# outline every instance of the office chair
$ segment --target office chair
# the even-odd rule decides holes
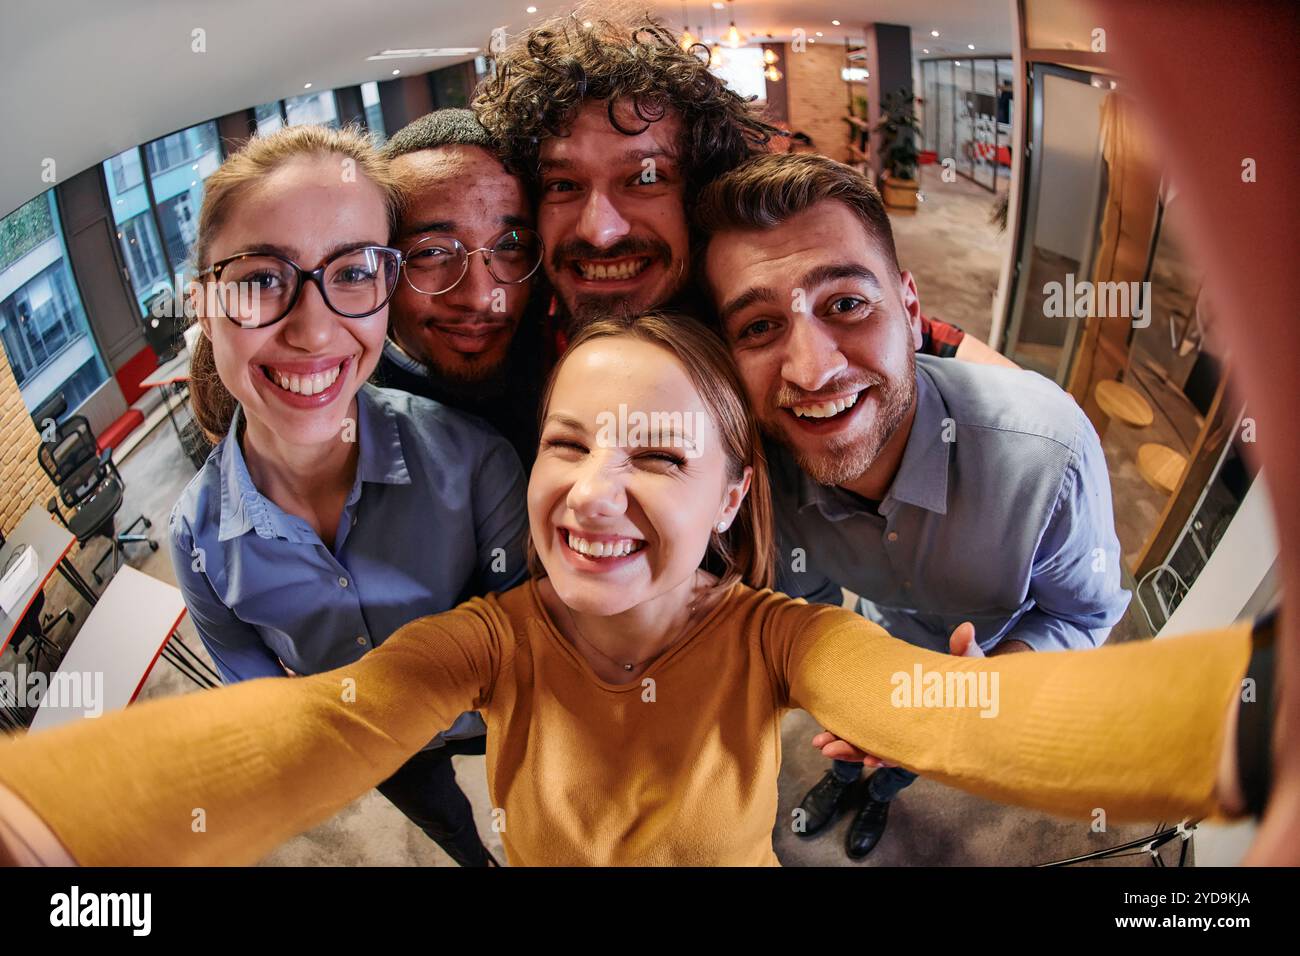
[[[124,556],[127,543],[147,543],[152,551],[158,551],[158,543],[145,534],[133,533],[142,524],[147,529],[152,526],[150,520],[142,515],[133,520],[123,532],[117,532],[115,517],[123,502],[124,483],[113,460],[111,446],[99,454],[94,434],[84,416],[74,415],[53,426],[52,440],[42,440],[38,452],[39,463],[59,492],[48,500],[47,509],[72,533],[83,548],[90,539],[100,536],[110,539],[110,551],[98,561],[92,573],[96,583],[102,585],[104,581],[98,570],[111,557],[116,574],[119,553]],[[50,413],[50,405],[42,409],[46,421],[56,420],[58,412]],[[66,512],[57,506],[60,499]]]
[[[61,620],[66,618],[69,626],[75,626],[75,615],[66,608],[54,615],[42,616],[46,600],[43,591],[38,591],[17,627],[15,634],[16,641],[13,645],[16,654],[26,659],[31,670],[40,670],[41,654],[46,654],[46,666],[49,670],[55,667],[61,654],[60,648],[50,635],[50,630]],[[4,547],[5,537],[0,532],[0,548]],[[1,575],[8,568],[0,568]]]

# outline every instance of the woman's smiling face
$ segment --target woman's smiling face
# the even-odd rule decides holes
[[[748,487],[749,470],[738,480],[732,480],[726,451],[708,408],[677,358],[666,348],[633,337],[609,336],[588,340],[566,354],[558,372],[543,421],[539,454],[529,483],[528,502],[533,544],[555,591],[564,604],[580,612],[604,616],[617,614],[665,594],[695,575],[718,523],[730,525]]]
[[[329,309],[315,285],[305,281],[293,308],[280,322],[261,328],[243,328],[220,314],[201,314],[200,323],[212,343],[215,363],[221,381],[242,407],[246,417],[290,444],[313,444],[337,439],[354,396],[376,366],[386,334],[387,306],[364,318],[346,318]],[[302,156],[285,164],[235,198],[230,215],[213,240],[210,252],[211,262],[252,250],[273,250],[311,271],[344,248],[388,244],[387,206],[381,189],[362,175],[346,182],[340,175],[341,156]]]

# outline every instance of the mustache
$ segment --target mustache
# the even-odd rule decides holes
[[[884,380],[878,376],[872,375],[855,374],[847,375],[834,379],[816,392],[809,392],[784,383],[777,390],[774,397],[774,402],[777,407],[788,407],[794,405],[815,404],[835,396],[843,395],[847,392],[856,392],[871,387],[885,385]]]
[[[453,330],[471,327],[484,327],[503,328],[508,327],[511,323],[496,314],[484,314],[470,316],[462,319],[450,321],[437,319],[428,319],[421,322],[421,326]]]
[[[551,251],[551,267],[558,271],[568,262],[577,259],[613,259],[637,256],[656,258],[660,260],[666,265],[670,264],[672,256],[671,249],[665,241],[655,238],[630,236],[619,240],[612,245],[600,248],[580,239],[574,238],[560,243]]]

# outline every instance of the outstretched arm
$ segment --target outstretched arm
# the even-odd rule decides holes
[[[408,624],[358,662],[336,670],[294,680],[260,679],[221,689],[144,703],[104,717],[0,741],[0,787],[21,799],[49,828],[77,862],[87,865],[251,864],[289,838],[325,820],[390,775],[460,713],[488,704],[509,626],[496,602],[476,599],[452,611]]]
[[[1226,815],[1237,808],[1225,805],[1218,782],[1232,707],[1238,699],[1251,648],[1249,624],[1160,641],[1130,643],[1083,652],[1014,655],[983,659],[945,656],[895,640],[877,626],[847,612],[791,604],[776,616],[774,652],[779,681],[786,681],[789,704],[805,709],[833,734],[882,759],[987,798],[1084,819],[1100,807],[1115,821]]]

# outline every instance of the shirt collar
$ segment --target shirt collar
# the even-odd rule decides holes
[[[391,338],[386,338],[383,348],[383,355],[389,361],[405,371],[422,377],[428,375],[428,370],[425,365],[412,356]]]
[[[952,426],[942,397],[928,375],[918,366],[916,372],[916,411],[902,460],[893,482],[881,505],[882,514],[893,510],[888,504],[891,500],[923,508],[941,515],[946,515],[949,454]],[[791,461],[796,473],[799,510],[815,504],[826,517],[835,520],[864,512],[854,497],[836,488],[821,485]]]
[[[238,439],[242,409],[237,406],[228,433],[224,439],[220,466],[221,514],[218,538],[223,541],[238,537],[252,530],[262,538],[280,537],[299,541],[306,523],[287,514],[261,494],[252,481]],[[356,439],[359,443],[358,477],[348,501],[349,508],[359,496],[361,483],[410,484],[411,478],[405,461],[395,408],[379,399],[377,389],[365,383],[357,394],[358,420],[356,424]]]
[[[955,438],[955,425],[937,388],[919,363],[916,372],[916,410],[903,457],[887,497],[942,515],[946,514],[949,458],[951,445]]]

